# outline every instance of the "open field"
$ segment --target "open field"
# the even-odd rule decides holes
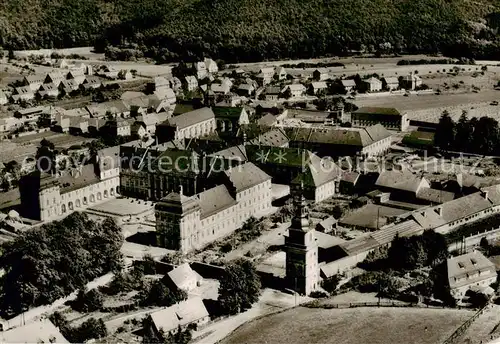
[[[289,344],[310,343],[329,343],[333,341],[338,344],[358,344],[362,343],[381,344],[411,344],[436,344],[441,343],[465,321],[473,315],[472,311],[444,309],[388,308],[320,309],[299,307],[280,313],[258,319],[244,325],[222,341],[223,344],[242,343],[285,343]]]

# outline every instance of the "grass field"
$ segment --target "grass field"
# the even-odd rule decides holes
[[[288,311],[255,320],[241,327],[221,342],[225,344],[284,343],[291,344],[314,343],[359,344],[369,343],[374,344],[436,344],[441,343],[450,335],[466,320],[474,313],[470,311],[443,309],[387,308],[323,309],[298,307]]]

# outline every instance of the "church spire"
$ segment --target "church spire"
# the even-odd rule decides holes
[[[306,200],[303,194],[304,186],[302,179],[299,189],[294,196],[293,204],[294,206],[294,214],[292,220],[292,228],[301,230],[305,231],[309,230],[309,211]]]

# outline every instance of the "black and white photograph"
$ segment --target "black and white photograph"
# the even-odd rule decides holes
[[[500,344],[500,48],[500,0],[0,0],[0,343],[27,344],[58,343],[118,344]]]

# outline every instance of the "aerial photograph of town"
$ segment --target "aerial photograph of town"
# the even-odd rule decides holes
[[[0,343],[272,344],[500,344],[500,9],[500,0],[1,0],[0,5]]]

